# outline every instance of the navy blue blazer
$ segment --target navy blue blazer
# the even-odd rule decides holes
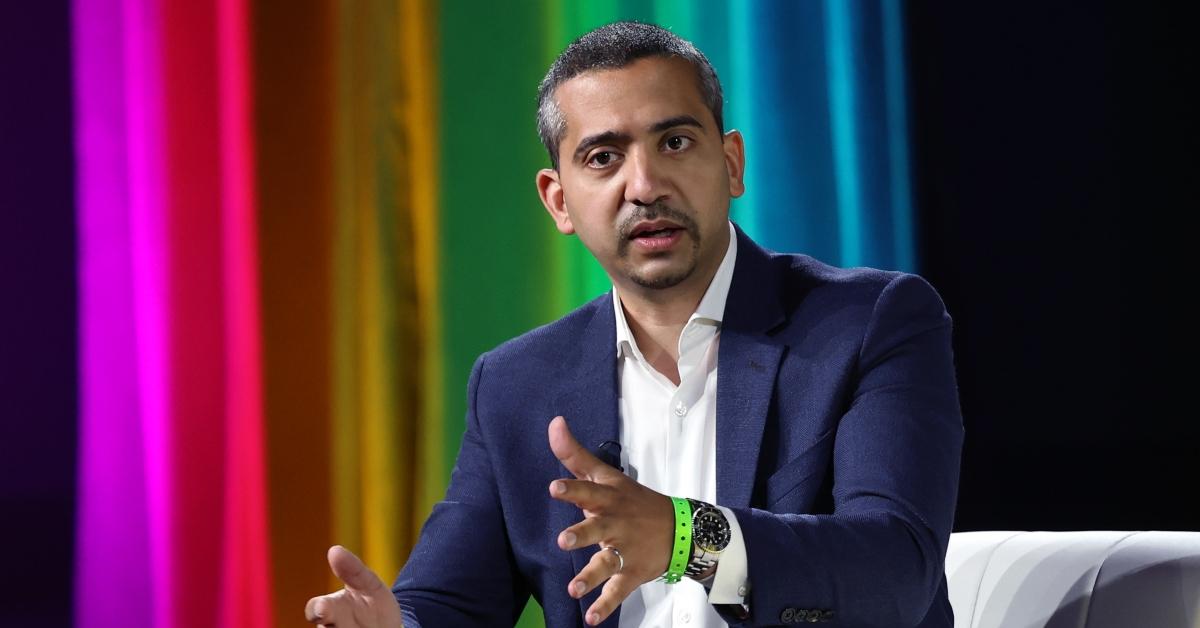
[[[916,275],[862,268],[840,270],[803,255],[778,255],[757,246],[739,228],[737,258],[720,337],[717,392],[717,502],[734,510],[743,533],[749,563],[749,618],[721,613],[734,626],[777,625],[821,617],[826,625],[951,627],[953,623],[944,574],[944,560],[955,507],[963,431],[951,350],[951,320],[933,287]],[[478,358],[469,380],[466,430],[445,499],[435,506],[393,590],[411,627],[512,626],[532,594],[542,606],[548,627],[578,626],[600,589],[577,601],[567,595],[567,584],[598,548],[565,552],[555,545],[558,532],[583,518],[577,507],[549,498],[548,484],[569,474],[551,453],[547,438],[548,421],[561,413],[579,441],[589,448],[618,437],[615,325],[610,292],[558,320],[507,342]],[[602,625],[616,628],[619,612]]]

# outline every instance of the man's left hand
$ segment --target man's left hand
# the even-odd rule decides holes
[[[552,451],[564,466],[576,476],[575,480],[559,479],[551,483],[549,489],[552,497],[575,505],[583,510],[585,520],[562,531],[558,537],[558,546],[566,551],[599,544],[601,549],[568,585],[568,594],[578,599],[604,582],[601,594],[584,616],[587,624],[596,625],[606,618],[639,586],[662,575],[666,571],[673,546],[675,522],[671,499],[636,482],[615,468],[601,461],[580,445],[570,432],[563,417],[554,417],[549,426],[549,440]]]

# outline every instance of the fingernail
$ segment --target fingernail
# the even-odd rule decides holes
[[[569,547],[567,548],[573,547],[577,539],[576,534],[569,532],[565,532],[562,536],[562,540],[565,546]]]
[[[589,622],[593,625],[598,625],[600,622],[600,617],[598,613],[591,613],[588,618]]]
[[[555,482],[554,489],[557,494],[563,494],[566,492],[567,488],[564,482]]]
[[[583,595],[586,585],[583,581],[576,581],[573,585],[574,592],[578,595]]]

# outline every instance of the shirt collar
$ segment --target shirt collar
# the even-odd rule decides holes
[[[728,222],[729,242],[725,255],[696,310],[689,319],[687,326],[699,322],[711,324],[719,327],[722,320],[735,266],[737,250],[737,239],[733,224]],[[617,357],[632,354],[637,360],[643,360],[627,322],[615,284],[612,293],[616,326],[616,341]]]

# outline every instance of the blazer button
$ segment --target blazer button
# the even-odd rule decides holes
[[[796,609],[790,607],[786,607],[782,612],[780,616],[780,621],[785,624],[795,622],[796,613]]]

